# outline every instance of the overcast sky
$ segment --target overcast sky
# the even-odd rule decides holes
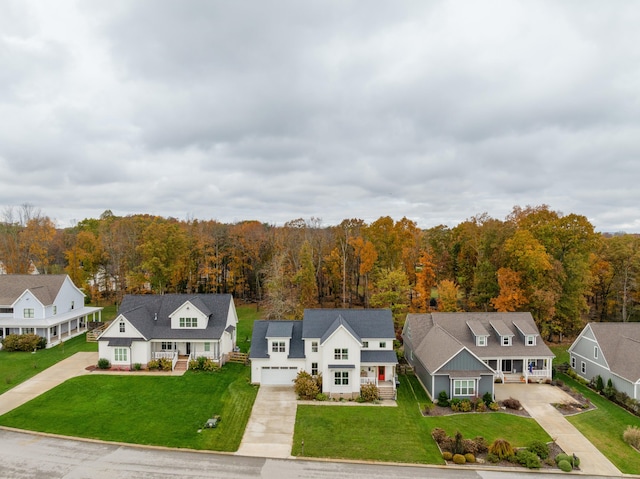
[[[409,217],[424,229],[441,224],[453,226],[481,212],[502,220],[516,206],[548,204],[554,210],[585,215],[599,231],[640,232],[640,1],[358,1],[141,1],[1,1],[0,6],[0,207],[32,204],[63,227],[85,218],[97,218],[107,208],[117,215],[142,213],[233,222],[252,219],[280,225],[295,218],[319,217],[326,226],[348,218]]]

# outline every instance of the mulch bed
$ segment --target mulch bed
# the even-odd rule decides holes
[[[462,414],[468,414],[472,413],[479,414],[490,414],[495,412],[499,412],[506,413],[523,417],[530,417],[530,414],[523,408],[517,410],[513,409],[505,408],[502,404],[500,410],[494,411],[488,409],[482,412],[464,412],[454,411],[449,407],[441,407],[434,403],[433,407],[428,414],[422,414],[425,416],[444,416]]]
[[[555,386],[560,388],[566,393],[573,398],[573,401],[560,403],[554,403],[552,404],[562,415],[573,415],[582,412],[592,410],[596,408],[594,404],[590,400],[574,389],[565,385],[563,386]]]

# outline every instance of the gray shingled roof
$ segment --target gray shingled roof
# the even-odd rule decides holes
[[[0,305],[10,307],[28,288],[42,304],[46,306],[52,305],[64,282],[68,275],[26,275],[13,274],[9,275],[0,275]]]
[[[640,323],[636,322],[631,323],[615,322],[593,322],[589,324],[600,347],[601,352],[608,364],[611,371],[630,381],[635,382],[640,380]]]
[[[277,328],[281,328],[291,327],[291,332],[290,348],[288,358],[304,358],[304,344],[302,340],[302,321],[266,320],[255,320],[253,326],[250,355],[250,359],[264,359],[269,358],[267,332],[270,327],[275,324]]]
[[[526,346],[513,323],[514,320],[524,328],[532,328],[537,332],[535,323],[530,313],[448,313],[408,314],[403,337],[413,348],[414,354],[418,356],[426,368],[432,372],[436,371],[461,350],[465,347],[479,358],[542,357],[554,357],[553,352],[539,339],[534,346]],[[476,346],[475,337],[468,323],[472,323],[479,328],[478,324],[488,331],[491,323],[495,324],[503,334],[514,336],[511,346],[502,346],[498,338],[493,334],[488,336],[486,346]]]
[[[292,338],[293,323],[289,321],[273,321],[268,324],[266,335],[266,338]]]
[[[390,363],[397,364],[397,356],[395,351],[389,350],[361,350],[361,363]]]
[[[339,316],[351,327],[357,338],[386,339],[395,337],[392,315],[390,310],[382,309],[308,309],[304,311],[303,329],[302,336],[305,339],[322,338],[331,327],[335,326],[335,322]]]
[[[232,298],[231,294],[202,294],[198,295],[176,294],[168,294],[164,295],[125,295],[118,312],[123,315],[147,340],[156,339],[179,340],[220,339],[226,327],[226,323]],[[208,326],[204,329],[172,329],[169,315],[176,311],[185,301],[190,301],[194,306],[199,305],[209,313]],[[157,316],[157,320],[153,319]]]
[[[341,326],[345,328],[358,342],[362,343],[362,338],[358,335],[347,321],[339,314],[331,325],[324,333],[320,339],[320,343],[322,344]]]
[[[497,319],[489,321],[490,326],[495,330],[498,335],[502,337],[507,336],[514,336],[515,334],[508,325],[500,319]]]
[[[489,336],[490,334],[488,330],[485,327],[479,320],[475,319],[472,320],[468,321],[467,320],[467,324],[470,329],[475,336]]]

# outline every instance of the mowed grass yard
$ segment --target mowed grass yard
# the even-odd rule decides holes
[[[413,375],[400,376],[401,383],[398,390],[397,407],[357,406],[326,406],[304,405],[298,406],[292,455],[302,456],[302,443],[304,439],[304,456],[412,463],[444,464],[437,446],[431,435],[432,428],[441,427],[453,436],[459,429],[467,439],[482,435],[490,442],[499,437],[507,439],[515,446],[524,446],[533,440],[551,441],[550,437],[533,419],[520,417],[504,413],[464,414],[435,417],[423,417],[420,411],[422,406],[429,401],[423,388]]]
[[[237,451],[257,393],[257,387],[249,384],[250,367],[229,363],[216,372],[187,372],[183,377],[163,376],[135,376],[90,375],[72,379],[12,411],[0,417],[0,425],[23,429],[72,436],[130,443],[219,451]],[[217,428],[198,431],[212,415],[221,415],[221,420]]]
[[[85,333],[67,341],[63,344],[49,349],[39,350],[35,353],[29,352],[8,352],[0,349],[0,394],[10,389],[41,372],[45,369],[64,359],[68,358],[77,352],[86,351],[91,352],[98,351],[98,347],[97,343],[86,343]]]

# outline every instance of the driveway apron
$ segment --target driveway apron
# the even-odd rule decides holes
[[[558,387],[542,384],[502,384],[495,387],[496,400],[501,400],[511,397],[518,399],[524,408],[567,454],[576,454],[580,460],[580,470],[585,474],[602,475],[612,477],[618,477],[622,476],[621,472],[554,407],[552,403],[570,402],[574,400]]]
[[[90,373],[85,367],[97,364],[98,358],[98,352],[78,352],[72,356],[59,362],[1,395],[0,396],[0,415],[4,414],[14,409],[71,378]]]
[[[295,393],[292,386],[269,386],[261,385],[258,392],[241,444],[236,454],[246,456],[274,458],[291,458],[291,453],[296,414],[297,402]]]

